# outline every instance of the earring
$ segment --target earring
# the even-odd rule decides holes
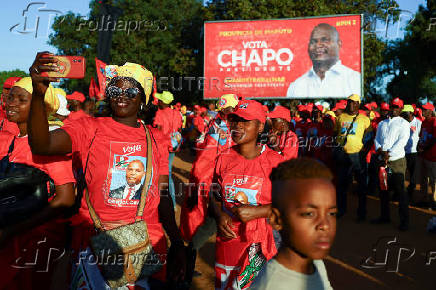
[[[144,108],[144,104],[142,103],[141,103],[140,109],[142,112]]]

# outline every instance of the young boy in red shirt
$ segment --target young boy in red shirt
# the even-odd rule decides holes
[[[326,166],[314,159],[306,158],[299,158],[281,163],[278,167],[273,170],[270,176],[272,184],[272,214],[270,218],[270,222],[276,230],[280,231],[282,242],[278,253],[262,270],[252,285],[250,289],[274,290],[289,289],[306,289],[311,290],[332,289],[328,279],[325,267],[322,259],[327,256],[335,236],[336,230],[336,192],[332,181],[332,173]]]
[[[229,119],[232,138],[236,145],[226,152],[220,155],[217,160],[211,192],[215,195],[211,204],[218,230],[216,242],[215,285],[216,289],[226,289],[230,288],[247,289],[265,263],[275,255],[276,251],[272,230],[267,220],[271,212],[271,183],[268,177],[274,167],[284,160],[283,156],[264,145],[258,145],[258,135],[263,132],[266,114],[260,103],[250,100],[244,100],[239,102],[234,112],[229,115]]]

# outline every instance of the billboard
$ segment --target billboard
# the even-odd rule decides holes
[[[292,98],[344,98],[354,93],[363,95],[363,71],[362,54],[361,15],[338,15],[333,16],[291,19],[240,21],[206,22],[204,26],[205,35],[204,46],[204,75],[205,79],[204,94],[204,99],[215,99],[226,93],[233,92],[248,98],[275,98],[279,99]]]

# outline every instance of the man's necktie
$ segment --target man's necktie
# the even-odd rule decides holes
[[[131,198],[131,195],[134,188],[135,187],[130,187],[129,185],[128,194],[126,198],[128,200],[132,199]]]

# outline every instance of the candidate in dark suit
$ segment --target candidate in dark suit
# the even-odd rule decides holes
[[[145,167],[143,163],[139,160],[132,160],[129,164],[126,170],[126,183],[128,184],[109,191],[109,197],[114,198],[120,199],[139,200],[141,196],[141,193],[143,188],[143,184],[141,184],[142,179],[145,174]]]

